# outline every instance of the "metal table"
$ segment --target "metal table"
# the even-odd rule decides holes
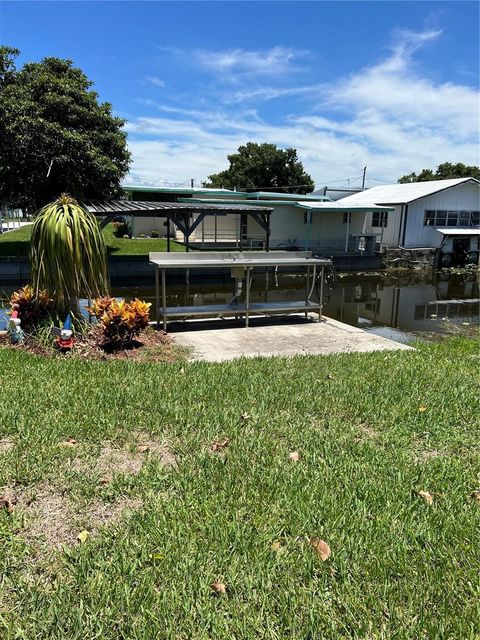
[[[302,252],[217,252],[165,253],[149,253],[149,262],[155,266],[156,302],[157,324],[163,323],[163,330],[167,330],[167,320],[178,318],[201,317],[219,317],[232,316],[245,318],[245,328],[249,325],[250,315],[266,315],[278,313],[283,314],[305,312],[305,316],[312,311],[318,313],[319,319],[322,320],[324,268],[332,265],[331,259],[313,257],[312,252],[304,251]],[[219,269],[229,268],[232,272],[232,277],[239,281],[245,279],[245,302],[238,301],[230,304],[221,304],[194,306],[167,307],[166,282],[166,270],[171,269],[181,269],[185,270],[206,268]],[[250,299],[251,271],[255,268],[267,268],[270,267],[306,267],[306,280],[305,299],[296,301],[252,303]],[[319,301],[315,302],[311,300],[318,268],[320,271],[320,284]]]

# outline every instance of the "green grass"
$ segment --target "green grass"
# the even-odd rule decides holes
[[[148,255],[149,252],[159,252],[167,250],[167,240],[163,238],[159,239],[134,239],[116,238],[113,234],[113,230],[112,225],[108,225],[103,230],[109,255],[118,256],[123,256]],[[17,230],[5,233],[0,235],[0,256],[27,256],[31,232],[31,226],[24,226]],[[184,245],[171,240],[171,251],[178,252],[186,251]]]
[[[76,513],[75,526],[88,528],[84,517],[91,503],[113,504],[120,499],[137,502],[133,512],[89,537],[86,542],[49,554],[26,536],[29,526],[20,509],[0,511],[0,638],[5,639],[164,639],[311,640],[349,638],[382,639],[478,639],[480,628],[480,558],[477,547],[480,506],[468,496],[479,488],[478,343],[465,338],[418,345],[418,351],[238,361],[220,364],[199,363],[164,365],[49,360],[1,349],[0,437],[9,438],[15,446],[0,455],[0,485],[19,491],[33,487],[52,486]],[[152,454],[138,475],[119,472],[109,485],[100,485],[95,474],[79,470],[78,461],[91,466],[106,443],[119,448],[144,436],[168,444],[178,460],[175,467],[162,466]],[[330,543],[332,558],[322,563],[307,542],[312,535]],[[217,579],[227,584],[227,595],[216,596],[208,586]],[[212,453],[210,443],[228,437],[231,445],[221,453]],[[57,443],[71,436],[79,441],[75,447],[59,448]],[[416,494],[420,489],[434,495],[431,506]],[[292,450],[301,453],[298,463],[287,459]],[[271,549],[274,541],[281,542],[282,551]]]

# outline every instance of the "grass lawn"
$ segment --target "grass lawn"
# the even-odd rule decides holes
[[[312,640],[348,638],[383,639],[478,639],[480,631],[480,558],[478,544],[480,502],[470,495],[479,489],[478,342],[466,339],[419,345],[418,351],[238,361],[220,364],[195,363],[164,365],[49,360],[0,348],[0,369],[3,373],[0,406],[0,486],[18,497],[12,511],[0,509],[0,635],[1,639],[163,639]],[[311,537],[325,540],[333,552],[323,562],[310,543]],[[225,594],[216,594],[210,585],[216,582],[226,585]],[[299,452],[299,461],[289,459],[290,452]]]
[[[118,256],[146,255],[150,252],[159,251],[166,251],[167,247],[167,243],[166,239],[132,239],[116,238],[113,234],[113,230],[112,225],[108,225],[103,230],[109,255]],[[28,255],[28,248],[31,232],[31,225],[12,231],[0,235],[0,256],[24,256]],[[184,246],[172,240],[171,243],[171,251],[177,252],[186,251]]]

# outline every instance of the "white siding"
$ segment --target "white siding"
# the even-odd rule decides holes
[[[479,184],[465,183],[424,198],[409,204],[408,208],[407,225],[405,240],[405,247],[412,248],[430,247],[439,248],[444,237],[432,227],[424,225],[425,210],[452,210],[456,211],[467,210],[480,210],[479,193]],[[456,230],[452,226],[452,231]]]

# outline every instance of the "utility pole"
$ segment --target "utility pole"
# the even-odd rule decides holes
[[[365,183],[366,175],[367,166],[364,166],[363,171],[362,187],[362,191],[365,187]]]

